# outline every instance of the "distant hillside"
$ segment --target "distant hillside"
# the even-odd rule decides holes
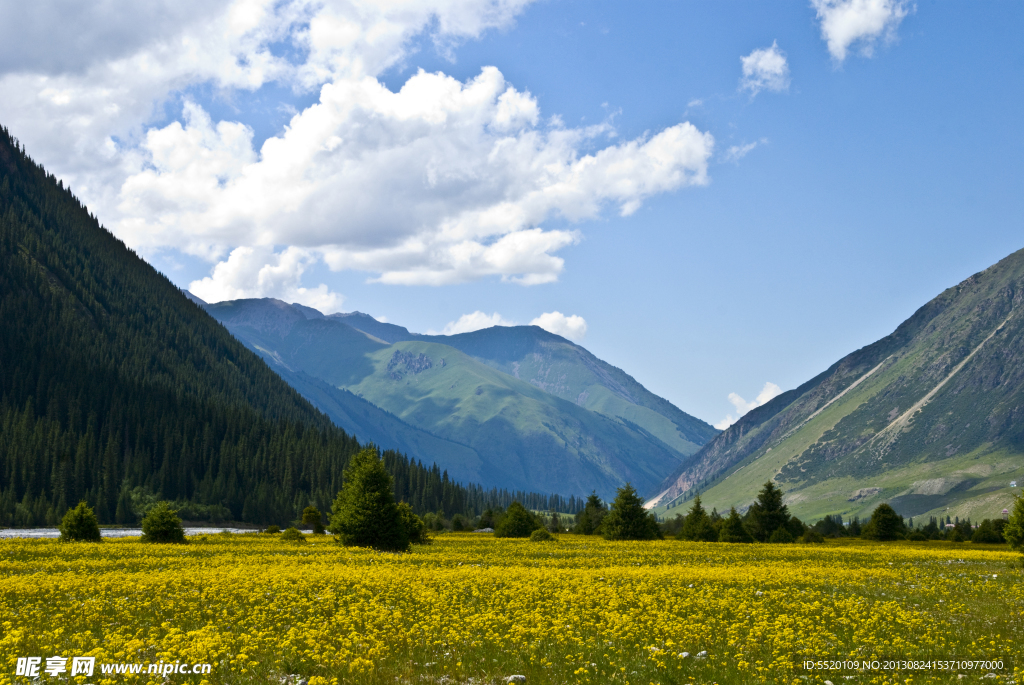
[[[1024,485],[1024,267],[1024,249],[947,290],[919,310],[890,336],[847,356],[815,378],[744,416],[666,480],[657,511],[680,505],[699,490],[706,504],[721,509],[750,504],[762,482],[773,478],[787,492],[789,505],[801,516],[817,517],[826,514],[865,515],[884,501],[906,516],[940,515],[994,517],[1012,501],[1012,480]]]
[[[131,522],[131,493],[136,487],[157,497],[185,502],[196,511],[218,512],[231,519],[256,523],[289,522],[310,502],[327,511],[341,485],[341,471],[359,443],[310,404],[195,303],[108,232],[59,181],[32,162],[4,129],[0,134],[0,525],[51,525],[82,498],[94,506],[102,522]],[[400,454],[387,451],[385,460],[396,479],[396,493],[422,511],[469,512],[491,503],[507,502],[510,494],[459,486],[439,469],[415,463]],[[333,399],[356,415],[368,406],[339,394]],[[366,424],[383,421],[378,409],[358,416]],[[301,308],[287,309],[303,318]]]
[[[581,494],[594,490],[608,497],[626,480],[648,491],[717,431],[654,395],[629,376],[568,341],[535,327],[499,327],[456,336],[422,336],[358,313],[321,316],[275,300],[240,300],[207,305],[207,310],[252,349],[283,370],[282,374],[303,394],[344,426],[342,403],[354,407],[363,399],[373,405],[379,419],[356,434],[373,439],[386,432],[414,457],[440,463],[456,478],[534,490]],[[315,390],[308,381],[317,379],[331,388],[352,391],[328,401],[324,387]],[[371,415],[373,410],[363,408],[355,413]]]

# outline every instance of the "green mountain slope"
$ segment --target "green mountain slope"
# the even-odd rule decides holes
[[[286,523],[311,502],[326,511],[340,487],[342,469],[360,444],[318,411],[202,309],[102,227],[60,182],[33,163],[4,129],[0,134],[0,525],[53,525],[68,507],[85,498],[104,522],[132,522],[129,492],[138,486],[161,498],[187,502],[196,511],[216,511],[229,518],[257,523]],[[384,459],[396,478],[396,493],[423,511],[468,512],[508,499],[508,493],[485,493],[478,487],[461,487],[436,468],[428,468],[392,451]]]
[[[701,490],[706,505],[722,508],[749,505],[763,481],[774,478],[788,493],[788,502],[797,514],[814,518],[829,513],[864,516],[881,502],[888,502],[906,516],[946,515],[994,518],[1012,499],[1011,480],[1024,484],[1024,268],[1023,250],[937,296],[887,337],[848,356],[806,384],[749,413],[709,444],[665,483],[658,510],[661,514]]]
[[[683,412],[666,400],[653,394],[625,372],[599,359],[583,348],[536,326],[495,327],[453,336],[436,336],[420,338],[449,345],[497,369],[533,385],[549,393],[593,411],[624,420],[639,426],[684,455],[693,454],[718,433],[712,426]]]
[[[389,343],[413,340],[431,341],[449,345],[505,373],[526,381],[545,391],[594,411],[635,424],[684,455],[693,454],[719,432],[712,426],[682,411],[666,400],[652,393],[625,372],[599,359],[585,349],[536,326],[495,327],[452,336],[429,336],[413,334],[403,327],[379,322],[364,314],[356,312],[348,314],[331,314],[330,318],[338,318],[353,327]]]
[[[494,485],[582,494],[594,489],[607,497],[626,479],[648,491],[699,446],[714,430],[643,389],[636,381],[565,340],[534,327],[498,328],[462,336],[420,336],[360,314],[321,316],[271,300],[244,300],[208,305],[207,310],[250,347],[286,370],[318,379],[335,388],[346,389],[434,439],[403,447],[412,456],[441,463],[454,476]],[[557,386],[514,377],[520,367],[513,354],[528,361],[531,372],[546,364],[549,378],[563,377]],[[329,414],[328,404],[299,380],[294,386]],[[387,427],[381,422],[364,435],[374,440]],[[595,396],[588,408],[586,387]],[[465,354],[447,342],[467,349]],[[602,374],[609,389],[599,383]]]

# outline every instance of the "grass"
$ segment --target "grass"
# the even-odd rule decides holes
[[[208,676],[171,675],[172,682],[293,683],[305,678],[310,685],[447,683],[451,685],[498,683],[513,674],[525,675],[528,683],[820,683],[830,676],[802,673],[795,664],[805,657],[1024,657],[1024,578],[1020,556],[1002,548],[932,543],[831,542],[821,545],[737,545],[677,542],[615,543],[572,534],[544,544],[467,533],[442,535],[432,545],[399,555],[339,547],[326,535],[298,546],[267,535],[216,535],[181,546],[146,545],[131,539],[71,545],[49,540],[5,540],[0,568],[0,659],[5,662],[0,684],[26,680],[11,676],[18,656],[95,656],[98,663],[212,663]],[[891,673],[830,679],[835,683],[978,682],[980,673],[964,672]],[[77,683],[150,682],[145,676],[97,676]],[[1019,671],[981,682],[1021,682]]]

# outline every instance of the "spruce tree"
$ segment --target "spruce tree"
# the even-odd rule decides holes
[[[729,516],[724,519],[719,535],[719,542],[742,543],[753,543],[753,538],[746,528],[741,518],[734,507],[731,508]]]
[[[587,498],[586,503],[582,511],[577,514],[574,532],[589,535],[599,533],[601,524],[608,511],[604,504],[596,492],[592,492],[592,494]]]
[[[713,527],[711,521],[702,505],[698,494],[691,508],[687,514],[681,530],[677,538],[683,540],[712,542],[718,540],[718,534]]]
[[[393,479],[386,469],[376,448],[370,446],[353,456],[344,472],[343,485],[334,502],[329,530],[337,536],[338,541],[347,546],[369,547],[385,551],[407,551],[409,547],[409,537],[392,491]]]
[[[644,508],[644,501],[638,495],[629,482],[617,490],[617,495],[602,525],[604,538],[610,540],[642,540],[661,539],[663,536],[657,521],[653,514]]]
[[[756,541],[767,542],[775,531],[786,526],[790,518],[787,506],[782,502],[783,494],[781,490],[775,486],[773,482],[769,481],[764,484],[755,503],[750,507],[749,514],[751,522],[751,532]]]

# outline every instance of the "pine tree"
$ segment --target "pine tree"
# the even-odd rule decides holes
[[[351,460],[344,473],[344,484],[334,503],[329,530],[337,536],[339,542],[347,546],[369,547],[386,551],[407,551],[409,547],[409,537],[392,491],[393,479],[387,471],[376,448],[371,447],[358,452]]]
[[[878,505],[873,512],[870,520],[861,533],[862,537],[880,541],[891,541],[901,537],[905,530],[903,520],[890,505],[883,503]]]
[[[574,532],[587,535],[596,534],[600,532],[600,526],[608,511],[604,504],[595,491],[588,497],[582,510],[577,514]]]
[[[751,533],[756,540],[763,542],[767,542],[775,531],[786,526],[790,518],[787,506],[782,503],[783,493],[769,480],[764,485],[756,501],[750,508],[748,513],[751,521]]]
[[[604,538],[610,540],[640,540],[661,539],[663,536],[657,521],[653,514],[648,511],[643,507],[644,501],[638,495],[629,482],[617,490],[617,495],[602,525]]]
[[[719,536],[719,542],[742,543],[749,543],[753,542],[753,538],[747,530],[741,518],[734,507],[731,508],[729,516],[724,519]]]
[[[712,525],[711,521],[702,505],[698,494],[691,508],[687,514],[678,538],[683,540],[713,542],[718,540],[719,536]]]

